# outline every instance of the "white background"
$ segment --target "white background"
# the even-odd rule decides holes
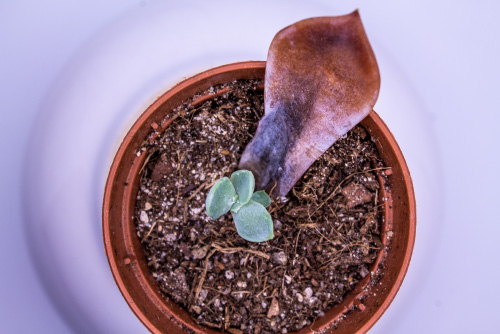
[[[497,211],[499,199],[499,142],[496,129],[500,120],[499,96],[500,8],[498,1],[300,1],[182,1],[113,0],[105,1],[4,1],[0,1],[0,150],[1,158],[0,190],[1,224],[0,239],[0,333],[147,333],[131,312],[114,285],[104,255],[100,232],[100,207],[104,180],[114,152],[129,124],[154,98],[184,77],[218,65],[241,60],[265,60],[270,40],[279,29],[298,20],[312,16],[342,15],[358,8],[379,62],[383,86],[376,109],[392,130],[407,159],[414,180],[418,207],[418,222],[416,246],[409,272],[398,296],[371,333],[496,333],[500,324],[498,298],[500,217]]]

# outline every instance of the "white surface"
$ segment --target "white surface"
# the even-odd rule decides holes
[[[226,1],[199,2],[107,1],[46,2],[24,1],[0,4],[0,99],[3,103],[0,147],[4,157],[0,181],[3,230],[1,237],[3,270],[0,280],[0,333],[138,333],[146,331],[127,307],[112,280],[103,251],[100,228],[100,207],[104,182],[109,164],[122,136],[132,121],[156,96],[181,79],[207,68],[238,60],[264,60],[271,38],[281,28],[297,20],[311,16],[344,14],[358,7],[380,65],[382,80],[382,90],[376,109],[393,132],[405,155],[414,179],[418,210],[417,242],[409,272],[401,290],[390,308],[373,329],[372,333],[494,333],[499,325],[496,282],[499,247],[496,239],[500,231],[498,218],[490,210],[496,207],[499,180],[495,173],[499,160],[494,126],[500,121],[496,100],[500,70],[496,60],[500,51],[498,5],[494,2],[441,2],[421,1],[408,5],[398,2],[342,1],[334,3],[319,0],[315,2],[256,1],[251,4],[236,4]]]

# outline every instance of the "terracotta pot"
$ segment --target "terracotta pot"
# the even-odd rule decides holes
[[[132,310],[152,333],[219,333],[214,330],[197,325],[187,312],[172,302],[162,297],[157,283],[150,273],[132,220],[139,180],[139,173],[147,154],[142,154],[138,157],[136,153],[141,144],[151,131],[152,127],[162,131],[171,123],[162,120],[176,107],[199,91],[204,91],[212,86],[238,79],[263,79],[265,71],[265,62],[242,62],[215,68],[199,74],[180,83],[158,98],[137,120],[124,139],[113,161],[106,184],[103,207],[103,229],[105,249],[113,275],[120,290]],[[371,328],[389,306],[401,286],[409,265],[414,243],[416,226],[416,212],[414,192],[408,168],[401,152],[394,138],[388,128],[373,110],[361,123],[371,134],[386,165],[392,167],[391,174],[380,195],[389,199],[384,202],[385,218],[382,227],[382,242],[387,245],[389,239],[386,232],[392,231],[392,240],[388,250],[380,252],[370,271],[375,271],[383,259],[381,268],[383,275],[379,283],[367,292],[363,289],[369,281],[370,274],[356,285],[356,289],[345,297],[343,303],[334,307],[312,325],[302,329],[299,333],[309,333],[326,329],[325,333],[365,333]],[[355,309],[338,324],[338,328],[334,331],[333,326],[350,309]],[[198,97],[195,104],[214,96]],[[362,304],[358,299],[363,296],[365,297]],[[379,181],[384,182],[383,178],[379,176]]]

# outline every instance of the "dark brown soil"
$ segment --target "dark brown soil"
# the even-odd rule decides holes
[[[241,154],[254,133],[263,111],[262,81],[233,82],[228,93],[197,106],[183,105],[174,112],[176,119],[163,135],[147,145],[149,155],[141,178],[135,213],[137,234],[142,242],[149,266],[163,293],[183,307],[201,324],[233,333],[284,333],[298,330],[312,323],[332,306],[340,302],[359,280],[370,274],[370,266],[382,244],[379,234],[383,210],[377,205],[379,185],[375,171],[384,168],[374,144],[365,130],[359,125],[337,142],[311,167],[286,198],[274,199],[269,209],[275,224],[275,238],[266,243],[250,243],[237,235],[230,213],[215,221],[206,216],[205,200],[211,186],[222,176],[228,176],[235,171]]]

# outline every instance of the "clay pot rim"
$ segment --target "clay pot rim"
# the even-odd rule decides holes
[[[177,84],[163,94],[142,113],[127,133],[114,158],[107,179],[104,194],[102,218],[103,222],[103,238],[106,254],[115,282],[130,308],[143,324],[151,331],[160,333],[161,331],[145,316],[128,291],[128,287],[121,276],[117,260],[113,255],[113,247],[111,241],[109,212],[111,205],[111,194],[117,172],[126,150],[131,143],[135,133],[141,128],[148,125],[144,124],[153,113],[166,101],[181,91],[200,81],[222,73],[230,72],[236,70],[265,68],[266,61],[246,61],[219,66],[193,76]],[[395,279],[396,283],[392,287],[382,303],[370,318],[357,332],[366,333],[380,318],[390,305],[400,288],[408,270],[414,245],[416,232],[416,207],[413,186],[408,167],[400,149],[394,137],[377,113],[373,111],[368,115],[383,131],[387,140],[394,151],[403,173],[405,186],[408,191],[409,231],[408,241],[403,262]],[[213,329],[206,329],[206,333],[214,333]],[[166,128],[171,122],[167,124],[161,124],[161,128]],[[174,315],[175,319],[182,322],[181,317]],[[185,325],[195,331],[200,329]],[[328,322],[337,320],[338,316]],[[321,326],[321,330],[329,326]]]

